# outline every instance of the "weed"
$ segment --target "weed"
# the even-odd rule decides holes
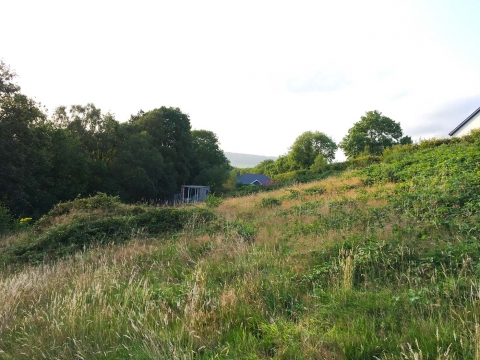
[[[263,208],[271,208],[280,206],[282,203],[283,202],[279,199],[274,197],[267,197],[261,199],[259,206]]]
[[[210,208],[215,208],[221,205],[223,201],[222,197],[218,197],[213,194],[210,194],[207,198],[205,202],[206,206]]]

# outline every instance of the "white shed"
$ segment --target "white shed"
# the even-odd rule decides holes
[[[456,136],[460,137],[468,134],[474,129],[480,128],[480,108],[476,110],[468,117],[453,130],[448,134],[451,136]]]

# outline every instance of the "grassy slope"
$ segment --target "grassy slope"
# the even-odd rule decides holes
[[[299,185],[273,192],[226,200],[216,211],[218,219],[209,225],[194,222],[178,231],[161,236],[137,231],[128,244],[103,246],[59,260],[0,273],[0,358],[168,359],[268,359],[480,359],[480,246],[479,242],[480,192],[480,144],[457,143],[428,149],[393,153],[380,164],[315,183]],[[82,212],[77,209],[66,216],[52,217],[44,231],[82,219]],[[12,244],[34,241],[36,234],[4,240]]]

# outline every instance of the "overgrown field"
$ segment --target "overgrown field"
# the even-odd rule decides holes
[[[378,164],[313,183],[300,184],[270,192],[229,199],[213,210],[195,207],[167,209],[121,205],[113,198],[98,197],[61,205],[29,231],[1,239],[3,270],[0,274],[0,359],[11,359],[386,359],[480,359],[480,142],[468,141],[420,147],[401,147],[384,155]]]

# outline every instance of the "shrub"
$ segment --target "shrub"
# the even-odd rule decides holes
[[[210,194],[207,198],[205,202],[206,206],[210,208],[215,208],[221,205],[223,201],[222,197],[217,197],[213,194]]]
[[[351,159],[348,161],[350,169],[351,168],[362,168],[373,164],[378,163],[382,160],[380,156],[368,155],[364,155],[366,156],[362,156]]]
[[[269,197],[267,198],[262,198],[260,203],[260,207],[265,208],[271,208],[280,206],[282,203],[283,202],[279,199],[274,197]]]
[[[320,195],[325,193],[326,192],[325,188],[319,186],[316,186],[312,187],[303,189],[303,191],[305,194],[314,195]]]
[[[284,195],[281,198],[281,199],[286,200],[294,200],[299,199],[301,195],[300,191],[293,189],[288,189],[289,193],[290,194]]]
[[[291,171],[286,173],[278,174],[274,176],[274,180],[277,181],[283,181],[296,180],[300,177],[304,176],[308,174],[308,171],[306,170],[294,170],[296,171]]]
[[[151,236],[167,234],[182,230],[188,226],[196,225],[201,226],[216,217],[210,210],[195,207],[187,208],[177,208],[167,207],[161,208],[149,207],[140,207],[141,211],[137,211],[138,205],[124,208],[123,213],[107,214],[94,218],[80,214],[70,221],[56,226],[51,226],[44,230],[37,228],[36,236],[11,245],[5,250],[0,258],[0,265],[20,263],[39,263],[45,258],[54,259],[88,248],[92,244],[105,244],[113,242],[119,243],[139,234]],[[61,208],[67,208],[74,205],[66,202]],[[49,213],[45,218],[51,220],[53,214]]]
[[[3,207],[0,203],[0,235],[2,235],[8,233],[11,229],[12,228],[13,220],[7,208]]]
[[[72,201],[59,203],[48,213],[41,218],[36,224],[37,229],[50,226],[55,218],[69,213],[75,210],[80,211],[105,210],[109,211],[118,210],[122,205],[118,196],[107,196],[106,194],[98,192],[96,196],[85,198],[78,198]]]
[[[346,170],[349,166],[348,160],[344,162],[337,162],[329,164],[327,164],[326,169],[326,170],[337,171],[342,171]]]
[[[239,196],[243,196],[252,194],[260,192],[261,190],[260,186],[254,185],[244,185],[238,188],[237,188],[234,194],[235,195]]]
[[[310,170],[314,173],[320,173],[326,170],[326,168],[328,164],[327,160],[322,154],[318,154],[313,164],[311,165]]]
[[[242,222],[235,222],[234,225],[235,230],[239,236],[240,235],[246,242],[253,242],[256,236],[258,230],[257,229],[254,225]]]

